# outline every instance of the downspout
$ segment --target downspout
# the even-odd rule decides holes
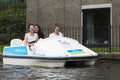
[[[66,27],[66,0],[64,0],[64,27]]]
[[[39,6],[39,0],[37,2],[38,12],[37,23],[38,25],[39,23],[39,9],[40,11]]]

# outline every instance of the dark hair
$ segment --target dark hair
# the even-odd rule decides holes
[[[61,28],[60,27],[58,23],[55,23],[54,25],[53,32],[56,27],[57,27]]]
[[[60,27],[58,23],[55,23],[54,27],[55,26],[56,27]]]
[[[29,32],[30,26],[33,25],[34,27],[34,24],[29,23],[27,28],[27,32]]]
[[[45,38],[44,34],[41,30],[41,28],[38,24],[34,25],[37,26],[39,30],[38,34],[37,32],[39,38]]]
[[[53,33],[56,28],[57,27],[61,28],[60,27],[58,23],[55,23],[53,29]]]
[[[41,27],[37,24],[33,26],[37,26],[39,30],[40,33],[41,31]]]

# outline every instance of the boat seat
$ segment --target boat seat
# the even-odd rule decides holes
[[[10,43],[10,46],[18,46],[23,45],[23,41],[20,39],[12,39]]]

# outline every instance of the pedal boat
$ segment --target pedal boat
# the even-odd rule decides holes
[[[18,39],[15,39],[11,40],[10,46],[8,46],[4,47],[3,52],[3,64],[6,65],[20,65],[31,66],[35,66],[52,67],[65,67],[66,63],[69,62],[83,61],[85,65],[94,65],[96,60],[97,60],[98,56],[98,54],[89,49],[78,42],[78,41],[71,38],[63,37],[57,37],[55,38],[47,38],[40,40],[36,43],[35,44],[33,50],[31,51],[28,46],[24,45],[23,44],[22,40]]]

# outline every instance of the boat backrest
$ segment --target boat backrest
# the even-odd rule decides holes
[[[23,41],[20,39],[12,39],[10,43],[10,46],[18,46],[23,45]]]
[[[20,46],[8,46],[4,47],[3,52],[4,55],[29,55],[29,50],[28,46],[24,45]]]

